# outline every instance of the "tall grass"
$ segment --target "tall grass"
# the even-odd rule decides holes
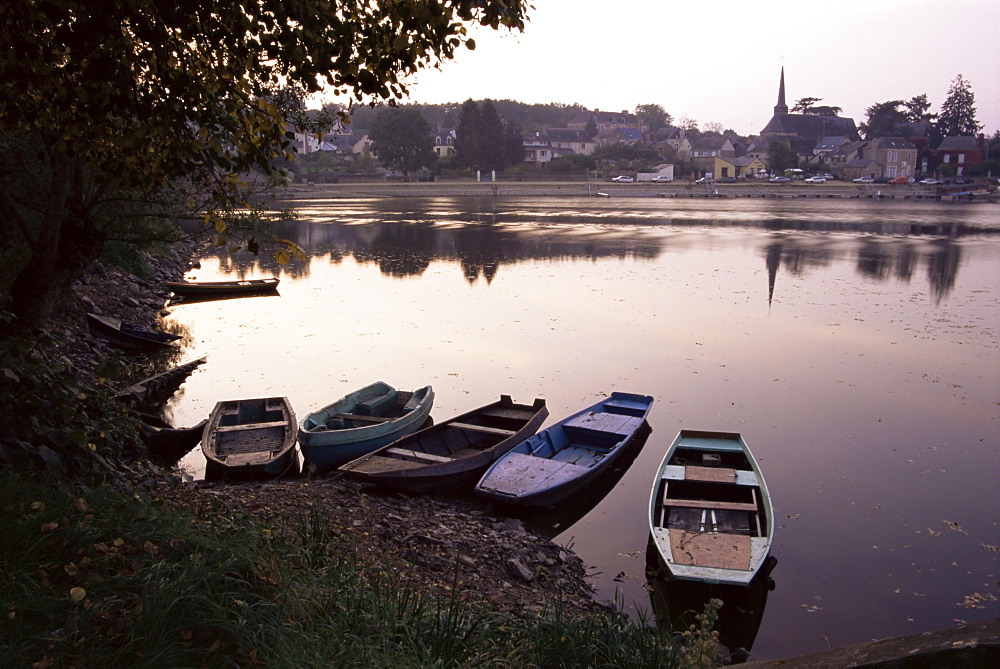
[[[173,511],[164,505],[131,499],[109,487],[76,492],[7,472],[0,474],[0,576],[0,662],[4,666],[49,667],[467,667],[659,667],[692,666],[689,651],[710,636],[701,633],[681,642],[650,626],[636,625],[611,610],[568,620],[558,607],[537,618],[502,615],[462,602],[457,596],[435,599],[410,587],[396,575],[406,570],[353,564],[353,552],[330,533],[321,508],[314,508],[293,528],[270,527],[248,519],[239,509],[204,507],[196,514]]]

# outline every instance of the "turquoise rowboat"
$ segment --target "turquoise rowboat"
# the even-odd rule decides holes
[[[772,502],[761,471],[741,434],[734,433],[682,430],[667,451],[655,477],[649,503],[650,533],[666,569],[673,578],[715,584],[748,586],[767,559],[773,539],[774,526]]]
[[[558,422],[518,444],[489,468],[474,489],[477,494],[501,503],[524,506],[550,506],[566,500],[597,478],[614,463],[643,427],[653,403],[652,396],[615,392],[596,403]]]
[[[428,419],[434,400],[434,394],[430,385],[411,392],[398,390],[386,383],[380,381],[350,393],[333,403],[307,415],[298,427],[298,442],[303,455],[305,468],[314,467],[320,471],[332,469],[371,452],[421,428]]]

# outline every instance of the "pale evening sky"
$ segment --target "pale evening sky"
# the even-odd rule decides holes
[[[529,103],[575,103],[604,111],[632,111],[639,104],[659,104],[676,119],[691,118],[700,125],[715,121],[743,135],[758,133],[771,117],[777,96],[780,68],[785,67],[787,105],[807,96],[823,99],[819,104],[843,107],[842,114],[860,123],[866,119],[865,109],[875,103],[927,94],[936,113],[958,73],[971,83],[979,120],[988,136],[1000,128],[1000,0],[844,0],[827,2],[772,0],[530,0],[534,6],[523,34],[476,29],[477,50],[461,49],[454,60],[411,79],[409,102],[443,103],[477,99],[511,99]]]

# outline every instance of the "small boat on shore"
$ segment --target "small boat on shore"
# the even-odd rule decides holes
[[[138,405],[149,405],[166,401],[195,369],[207,361],[207,356],[176,366],[132,384],[127,387],[116,392],[115,398],[129,406]]]
[[[176,295],[189,296],[228,295],[245,293],[247,294],[268,292],[276,290],[280,280],[275,278],[206,282],[182,281],[165,281],[165,285]]]
[[[536,432],[548,415],[544,400],[536,399],[532,405],[514,403],[510,396],[502,395],[500,400],[403,437],[371,453],[344,464],[339,470],[352,477],[368,483],[375,483],[419,493],[457,489],[473,485],[490,465],[514,446]]]
[[[772,503],[761,471],[741,434],[734,433],[682,430],[669,448],[657,472],[649,502],[649,519],[650,533],[666,569],[673,578],[713,584],[749,585],[768,557],[774,532]]]
[[[475,487],[475,493],[501,503],[525,506],[547,506],[559,503],[576,493],[598,477],[612,465],[644,425],[653,402],[653,397],[628,393],[615,392],[600,401],[560,421],[516,445],[488,469]]]
[[[321,471],[332,469],[373,451],[421,428],[428,418],[433,404],[434,394],[430,385],[414,391],[400,391],[381,380],[350,393],[337,401],[305,417],[299,425],[298,442],[303,455],[305,468],[314,467]]]
[[[138,424],[141,437],[146,445],[151,459],[163,464],[174,464],[195,447],[201,438],[208,419],[204,419],[194,426],[178,428],[156,415],[137,412],[132,413]]]
[[[92,332],[113,345],[126,351],[141,351],[159,348],[170,348],[181,336],[146,328],[119,319],[91,313],[87,313],[87,319],[89,327]]]
[[[202,438],[202,449],[206,459],[206,479],[215,480],[226,478],[275,478],[294,470],[298,463],[295,455],[296,419],[288,399],[284,397],[272,397],[224,401],[216,404],[205,426]]]

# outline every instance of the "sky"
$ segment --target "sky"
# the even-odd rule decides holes
[[[1000,128],[1000,0],[829,0],[825,2],[773,0],[528,0],[534,6],[523,34],[477,28],[471,33],[478,45],[474,51],[461,48],[453,60],[409,79],[410,102],[435,103],[461,102],[467,99],[510,99],[528,103],[577,103],[596,111],[633,111],[638,104],[659,104],[678,122],[687,117],[702,127],[714,121],[742,135],[757,134],[770,119],[777,97],[780,72],[784,65],[788,107],[803,97],[821,98],[820,105],[838,106],[859,124],[867,119],[865,110],[876,103],[926,94],[937,113],[958,73],[971,85],[980,122],[989,136]]]

